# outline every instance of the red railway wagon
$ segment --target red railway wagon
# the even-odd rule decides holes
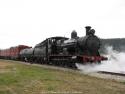
[[[0,56],[1,58],[10,59],[19,59],[19,54],[21,50],[28,48],[33,48],[25,45],[19,45],[17,46],[6,49],[0,50]]]

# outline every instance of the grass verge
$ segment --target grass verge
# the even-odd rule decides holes
[[[56,94],[54,93],[61,94],[84,94],[124,94],[125,92],[125,84],[123,83],[117,82],[113,80],[102,79],[94,77],[92,77],[80,74],[69,72],[58,70],[42,68],[38,66],[27,65],[18,63],[18,61],[14,61],[0,60],[0,94],[46,94]]]

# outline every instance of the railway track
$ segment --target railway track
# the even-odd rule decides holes
[[[98,73],[108,74],[113,75],[120,76],[124,76],[125,78],[125,73],[112,72],[104,71],[99,71]]]

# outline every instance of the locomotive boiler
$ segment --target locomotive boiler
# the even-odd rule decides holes
[[[46,64],[50,64],[59,66],[68,67],[76,68],[75,63],[80,63],[85,64],[89,62],[89,63],[93,63],[100,62],[103,60],[107,60],[107,58],[102,56],[100,56],[99,52],[100,44],[101,46],[100,40],[95,34],[95,30],[90,27],[91,26],[86,26],[86,36],[82,37],[78,37],[76,31],[73,31],[71,34],[71,38],[61,37],[52,37],[48,38],[42,42],[38,44],[32,49],[25,49],[20,52],[20,55],[23,60],[26,60],[32,62]]]

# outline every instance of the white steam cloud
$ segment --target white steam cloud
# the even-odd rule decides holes
[[[107,47],[107,53],[108,61],[102,61],[102,63],[100,64],[90,64],[86,65],[76,64],[78,68],[79,69],[83,71],[81,72],[92,72],[105,71],[116,72],[125,73],[125,52],[118,52],[112,49],[112,47]]]

